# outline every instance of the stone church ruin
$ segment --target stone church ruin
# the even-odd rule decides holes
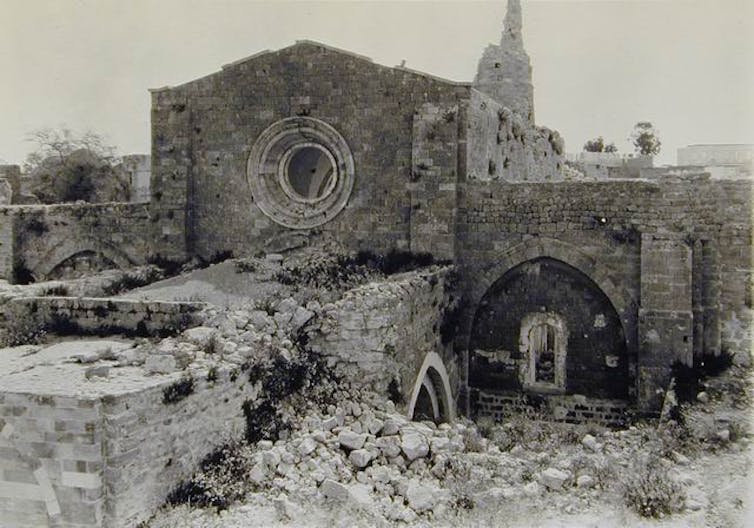
[[[556,131],[535,125],[531,65],[522,43],[520,2],[510,2],[501,41],[484,50],[474,82],[453,82],[407,68],[378,65],[365,57],[310,41],[252,55],[183,85],[151,90],[152,164],[149,203],[0,206],[0,278],[32,285],[2,293],[3,322],[35,317],[89,333],[159,336],[164,328],[187,332],[186,344],[171,342],[137,354],[117,343],[91,352],[91,361],[112,361],[107,375],[70,356],[60,363],[36,364],[27,357],[13,356],[0,376],[0,458],[15,470],[0,472],[1,519],[17,519],[21,506],[32,508],[40,526],[132,526],[165,501],[166,493],[210,451],[220,432],[243,426],[242,403],[260,396],[238,371],[262,341],[234,348],[238,364],[186,378],[197,351],[210,349],[213,332],[198,314],[206,307],[194,300],[140,299],[77,287],[52,295],[32,289],[45,281],[86,277],[103,269],[125,269],[157,262],[217,261],[219,256],[253,257],[270,266],[305,247],[333,243],[348,254],[430,254],[438,265],[356,286],[328,303],[295,303],[214,320],[224,339],[274,327],[303,337],[310,350],[324,356],[354,380],[381,393],[398,393],[397,409],[407,417],[449,422],[457,415],[503,419],[506,409],[539,403],[558,421],[621,424],[627,409],[651,415],[659,412],[675,361],[690,366],[723,352],[747,360],[752,344],[752,182],[747,180],[712,180],[705,173],[645,180],[590,181],[578,178],[564,162],[564,142]]]

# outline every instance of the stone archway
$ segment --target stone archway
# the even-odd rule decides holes
[[[611,300],[592,279],[578,269],[560,260],[548,257],[540,257],[525,261],[508,270],[490,286],[476,305],[469,341],[468,385],[485,393],[531,392],[541,394],[578,394],[601,399],[629,399],[635,390],[636,372],[636,357],[629,352],[623,323]]]
[[[455,411],[453,403],[448,375],[441,357],[436,352],[429,352],[426,356],[416,378],[409,402],[407,413],[409,419],[415,419],[429,418],[436,422],[452,422],[455,418]]]
[[[626,339],[626,345],[630,354],[636,354],[638,350],[638,303],[624,287],[619,286],[621,278],[616,272],[596,258],[588,255],[576,246],[562,241],[545,237],[536,237],[516,245],[500,253],[490,265],[486,266],[469,278],[469,287],[466,293],[467,305],[473,308],[466,313],[461,328],[467,350],[468,348],[472,322],[478,306],[483,297],[496,281],[513,268],[525,262],[539,258],[546,257],[561,261],[582,273],[595,283],[608,298],[619,315]]]
[[[66,240],[52,248],[45,254],[39,258],[37,263],[31,270],[34,277],[38,280],[43,280],[48,278],[58,266],[65,262],[75,258],[76,255],[85,255],[90,254],[97,255],[102,262],[109,262],[122,269],[132,266],[133,262],[120,250],[104,242],[91,240],[87,241],[72,241]]]

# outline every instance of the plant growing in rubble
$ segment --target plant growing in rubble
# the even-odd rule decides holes
[[[623,495],[627,504],[641,516],[651,518],[661,518],[681,510],[684,504],[685,496],[681,486],[669,477],[659,459],[640,461],[633,471],[626,472],[627,477],[623,483]]]

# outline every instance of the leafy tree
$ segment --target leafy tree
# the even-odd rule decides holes
[[[595,139],[589,140],[584,144],[583,149],[586,152],[603,152],[605,147],[603,138],[604,137],[600,136]]]
[[[115,148],[106,144],[102,136],[91,132],[79,136],[67,128],[55,129],[46,128],[32,132],[27,139],[37,145],[36,149],[26,157],[25,172],[30,176],[32,192],[44,203],[55,203],[81,201],[92,202],[125,201],[129,199],[130,186],[127,175],[116,167],[118,159],[115,155]]]
[[[617,148],[614,143],[605,144],[603,137],[601,135],[595,139],[589,140],[584,144],[583,150],[586,152],[600,152],[613,153],[617,152]]]
[[[639,121],[634,127],[634,129],[630,138],[634,146],[636,152],[642,155],[655,155],[660,152],[661,142],[658,136],[658,133],[650,122],[646,121]]]

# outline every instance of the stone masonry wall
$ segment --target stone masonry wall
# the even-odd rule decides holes
[[[201,459],[231,436],[240,437],[243,433],[244,419],[242,409],[243,401],[257,397],[254,386],[248,383],[247,377],[226,368],[218,369],[216,381],[208,381],[206,374],[193,376],[193,393],[177,403],[164,403],[164,389],[182,378],[180,374],[171,376],[170,381],[144,391],[106,397],[102,401],[102,418],[107,439],[106,518],[108,527],[125,528],[134,526],[151,515],[165,500],[167,496],[181,480],[190,477]]]
[[[28,270],[38,280],[44,279],[55,267],[66,259],[82,252],[93,252],[101,255],[107,260],[120,267],[144,263],[150,251],[151,245],[148,235],[150,226],[149,211],[144,204],[109,203],[105,204],[67,204],[43,206],[12,206],[0,208],[0,233],[9,231],[12,224],[13,254],[14,264]],[[0,268],[0,277],[11,279],[11,268]]]
[[[0,393],[0,525],[18,527],[100,527],[104,517],[104,477],[102,407],[97,399],[18,393]]]
[[[473,317],[474,306],[489,285],[506,271],[504,264],[544,256],[564,260],[592,278],[615,304],[624,325],[629,348],[638,346],[638,312],[669,310],[657,302],[664,295],[660,290],[669,286],[657,273],[665,273],[673,261],[661,256],[651,257],[653,249],[646,236],[661,239],[670,238],[686,247],[687,258],[682,265],[690,273],[673,278],[686,281],[681,287],[687,312],[692,309],[693,294],[692,277],[698,277],[697,314],[706,313],[695,335],[703,337],[711,353],[721,349],[748,356],[752,343],[751,283],[752,279],[752,183],[745,181],[714,182],[705,177],[670,179],[661,181],[579,182],[528,185],[468,183],[460,186],[457,232],[457,254],[470,306],[468,318]],[[671,337],[692,346],[692,327],[688,332],[682,336]],[[663,380],[673,358],[663,353]],[[459,339],[463,348],[469,333],[462,333]],[[648,330],[641,336],[645,346]],[[721,338],[715,340],[716,327]],[[639,353],[639,367],[644,356]],[[695,262],[698,269],[688,268]],[[694,247],[699,255],[693,258]],[[647,388],[658,385],[648,382]]]
[[[452,358],[450,349],[441,342],[440,329],[448,298],[445,290],[450,268],[443,268],[436,271],[401,274],[392,280],[370,284],[350,290],[343,298],[325,309],[326,315],[307,329],[312,349],[328,357],[331,364],[339,364],[351,381],[360,382],[383,394],[388,392],[388,386],[393,379],[397,382],[406,404],[427,352],[437,352],[442,358],[449,375],[454,397],[460,380],[459,364]]]
[[[228,249],[238,254],[251,254],[291,235],[292,231],[273,222],[253,203],[247,180],[247,162],[252,145],[263,130],[280,120],[294,116],[309,116],[331,125],[343,136],[353,155],[356,179],[348,206],[334,219],[308,234],[331,233],[347,247],[381,249],[408,247],[411,210],[412,140],[415,111],[426,103],[456,105],[458,98],[468,98],[469,87],[403,69],[378,66],[366,58],[307,41],[278,51],[263,53],[224,67],[222,71],[177,87],[152,91],[153,155],[152,200],[155,242],[160,251],[173,256],[187,252],[207,257]]]

